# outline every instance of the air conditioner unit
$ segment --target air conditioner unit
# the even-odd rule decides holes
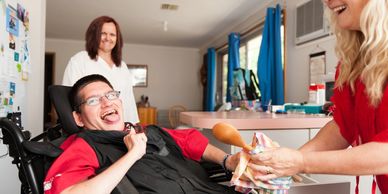
[[[322,0],[306,0],[297,5],[296,10],[296,33],[295,42],[297,45],[323,37],[328,36],[330,31],[327,19],[324,16],[324,10]]]

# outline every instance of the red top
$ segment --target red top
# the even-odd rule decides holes
[[[365,89],[365,85],[358,79],[355,83],[355,93],[353,94],[349,85],[344,85],[343,90],[335,89],[332,99],[333,103],[335,104],[334,119],[338,126],[343,137],[347,140],[350,145],[355,146],[373,141],[378,142],[388,142],[388,87],[384,88],[384,93],[380,104],[375,108],[369,104],[369,101]],[[388,175],[377,175],[376,179],[382,194],[388,194]]]
[[[44,190],[45,194],[55,194],[59,193],[68,187],[82,181],[90,178],[96,175],[95,172],[99,167],[98,159],[93,149],[85,140],[74,135],[67,138],[61,147],[64,151],[55,161],[47,173],[44,183]],[[208,144],[208,139],[202,135],[197,129],[179,130],[175,130],[165,129],[173,138],[182,150],[184,156],[190,159],[198,161],[200,160],[205,149]]]

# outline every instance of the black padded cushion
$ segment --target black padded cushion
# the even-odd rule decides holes
[[[70,103],[69,96],[69,95],[71,88],[72,87],[60,85],[52,85],[48,87],[49,96],[55,108],[58,115],[59,122],[60,122],[63,128],[64,132],[70,135],[71,134],[78,132],[80,129],[76,124],[72,114],[72,107]]]
[[[24,148],[26,148],[29,152],[41,155],[45,155],[51,157],[51,158],[55,158],[59,156],[63,151],[63,150],[56,146],[48,142],[44,142],[28,141],[24,141],[22,144]]]

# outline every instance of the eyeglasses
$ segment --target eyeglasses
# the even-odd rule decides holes
[[[104,97],[110,101],[112,101],[118,99],[120,95],[120,91],[110,91],[101,96],[102,95],[96,96],[92,96],[81,102],[77,107],[82,106],[80,105],[87,104],[89,106],[94,106],[99,105],[103,97]]]

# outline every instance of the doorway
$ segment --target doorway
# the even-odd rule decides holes
[[[45,64],[44,85],[44,128],[45,130],[49,127],[54,125],[56,121],[56,115],[53,107],[52,106],[51,101],[48,95],[48,86],[53,85],[54,81],[55,65],[55,53],[46,52],[45,55]]]

